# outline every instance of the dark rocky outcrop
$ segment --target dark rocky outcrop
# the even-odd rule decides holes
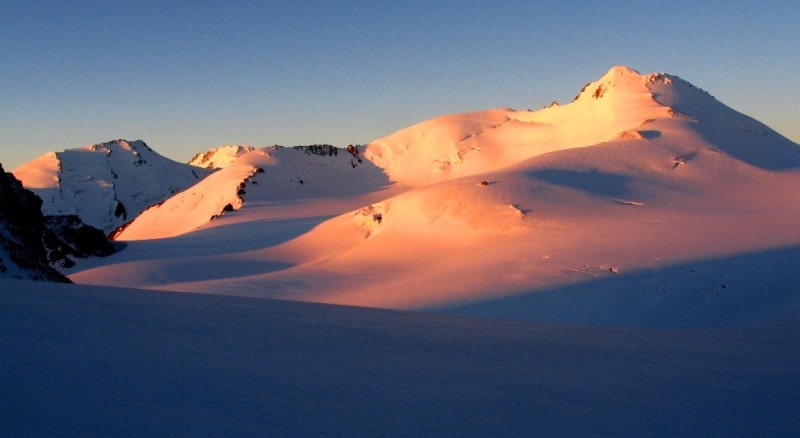
[[[5,172],[0,163],[0,248],[5,257],[0,256],[0,276],[24,279],[65,282],[70,282],[67,278],[56,270],[53,266],[68,267],[73,266],[74,262],[70,257],[106,256],[114,252],[114,248],[106,239],[101,231],[82,223],[77,216],[56,216],[46,217],[41,213],[42,200],[26,188],[11,174]]]
[[[68,245],[67,253],[76,257],[82,258],[89,257],[104,257],[114,253],[114,248],[101,230],[83,223],[77,215],[63,215],[61,216],[45,216],[45,224],[59,239],[63,243]]]

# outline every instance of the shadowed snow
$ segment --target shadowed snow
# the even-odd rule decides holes
[[[679,331],[614,329],[519,322],[230,297],[159,293],[72,285],[68,287],[0,279],[0,345],[5,359],[0,362],[0,431],[5,435],[198,435],[414,435],[425,434],[514,436],[543,434],[790,435],[800,426],[797,408],[800,403],[800,340],[796,324],[776,327]]]

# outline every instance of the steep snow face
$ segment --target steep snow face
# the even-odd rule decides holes
[[[615,67],[597,81],[588,83],[572,103],[561,106],[555,105],[538,111],[502,109],[444,116],[420,123],[370,143],[365,156],[387,171],[392,180],[415,186],[495,170],[538,155],[558,150],[587,146],[612,139],[622,132],[637,128],[648,120],[667,117],[670,109],[655,102],[643,76],[625,67]]]
[[[190,188],[147,210],[114,237],[118,240],[136,240],[169,237],[193,231],[222,215],[241,209],[245,203],[254,206],[281,203],[302,204],[320,199],[343,198],[374,191],[388,185],[388,180],[381,170],[362,158],[358,148],[353,147],[350,151],[326,145],[315,145],[286,148],[278,146],[254,150],[244,153],[231,163]]]
[[[189,162],[190,165],[210,169],[218,169],[226,167],[232,163],[240,156],[256,149],[252,146],[246,145],[227,145],[211,149],[205,152],[196,154]]]
[[[108,233],[135,217],[146,208],[192,185],[212,171],[172,161],[158,154],[141,141],[114,140],[110,142],[45,154],[15,169],[13,173],[25,186],[43,199],[42,211],[47,215],[77,215],[84,222]]]
[[[663,73],[647,75],[647,86],[656,101],[675,110],[674,116],[686,118],[691,122],[691,129],[697,132],[710,143],[718,146],[720,151],[748,164],[770,171],[783,170],[800,167],[800,146],[758,121],[734,110],[718,101],[714,97],[681,78]]]

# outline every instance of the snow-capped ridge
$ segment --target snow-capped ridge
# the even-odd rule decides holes
[[[681,118],[691,123],[692,130],[716,146],[718,150],[731,156],[749,165],[766,170],[774,171],[800,167],[800,146],[762,123],[729,107],[704,90],[677,76],[664,73],[655,73],[645,77],[646,84],[655,102],[671,109],[673,117]]]
[[[606,72],[600,79],[587,83],[576,96],[574,100],[585,99],[601,100],[607,93],[618,91],[625,93],[640,93],[649,94],[658,104],[669,107],[679,98],[699,100],[704,100],[708,103],[718,101],[704,90],[677,76],[663,72],[659,72],[643,75],[638,71],[626,66],[615,66]]]
[[[644,76],[644,81],[654,100],[660,104],[671,108],[677,111],[680,109],[674,107],[680,103],[678,102],[690,100],[696,102],[701,102],[706,106],[724,105],[708,92],[698,87],[676,75],[661,72],[659,73],[652,73]]]
[[[510,314],[564,322],[696,327],[797,318],[795,261],[800,242],[797,232],[799,170],[782,171],[798,149],[759,123],[732,110],[688,82],[667,74],[644,75],[618,66],[590,85],[574,103],[532,111],[503,108],[437,117],[406,128],[350,152],[322,145],[294,148],[275,147],[246,153],[204,180],[138,217],[120,238],[129,242],[114,264],[87,266],[70,276],[74,281],[109,285],[124,284],[157,289],[246,295],[387,308],[420,309],[466,308],[500,317]],[[764,295],[764,277],[780,285]]]
[[[611,68],[599,79],[595,81],[587,83],[574,98],[573,102],[583,98],[601,99],[609,90],[616,88],[618,84],[630,88],[631,84],[639,82],[641,75],[638,71],[626,66],[619,65]]]
[[[308,202],[315,199],[330,197],[346,197],[371,192],[389,184],[385,174],[370,162],[363,159],[363,147],[352,145],[344,149],[325,144],[289,147],[273,146],[250,150],[236,157],[231,163],[215,172],[197,184],[148,209],[113,237],[119,240],[136,240],[169,237],[191,232],[226,214],[238,211],[249,203],[259,205],[281,202]]]
[[[634,70],[620,66],[610,70],[599,80],[589,83],[572,103],[564,105],[551,105],[538,111],[499,109],[441,116],[417,124],[376,140],[368,145],[366,156],[384,169],[394,181],[415,186],[496,170],[542,154],[565,149],[589,146],[613,139],[619,133],[641,126],[645,121],[669,117],[669,109],[653,100],[651,93],[646,86],[644,77]]]
[[[214,148],[197,154],[190,160],[188,164],[199,167],[210,169],[218,169],[223,168],[231,164],[240,156],[256,149],[255,147],[248,145],[226,145]]]
[[[160,155],[141,140],[131,141],[119,139],[83,147],[47,153],[16,168],[13,172],[23,183],[25,187],[35,192],[43,201],[42,210],[45,215],[77,215],[84,222],[108,233],[135,217],[146,208],[191,185],[208,175],[211,171],[176,162]]]
[[[146,164],[146,159],[156,153],[144,141],[140,140],[129,141],[122,139],[117,139],[106,142],[92,145],[83,148],[89,151],[104,153],[109,156],[115,153],[128,153],[134,157],[133,164],[138,166]],[[65,151],[57,154],[63,154]]]
[[[373,141],[367,146],[366,157],[385,170],[394,181],[415,186],[492,171],[543,154],[561,150],[595,145],[618,138],[652,139],[662,134],[655,128],[638,129],[644,125],[660,121],[667,123],[661,129],[672,129],[673,122],[688,123],[685,127],[721,146],[720,150],[750,165],[770,170],[800,166],[800,149],[792,142],[752,119],[730,109],[705,91],[674,75],[659,73],[644,75],[626,66],[616,66],[607,71],[600,79],[588,83],[570,104],[551,105],[536,111],[516,111],[512,109],[496,109],[441,116],[424,121]],[[747,134],[739,137],[735,132]]]

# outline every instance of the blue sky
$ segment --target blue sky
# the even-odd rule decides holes
[[[254,145],[328,143],[339,145],[365,143],[425,119],[444,114],[499,107],[539,108],[552,101],[568,102],[586,82],[599,78],[611,67],[622,63],[645,73],[663,71],[677,75],[706,90],[731,107],[759,119],[795,141],[800,141],[800,93],[799,6],[796,1],[617,2],[391,1],[249,2],[163,1],[4,1],[0,6],[0,163],[8,170],[47,151],[84,146],[117,138],[142,139],[163,155],[185,162],[195,153],[222,144],[245,143]]]

